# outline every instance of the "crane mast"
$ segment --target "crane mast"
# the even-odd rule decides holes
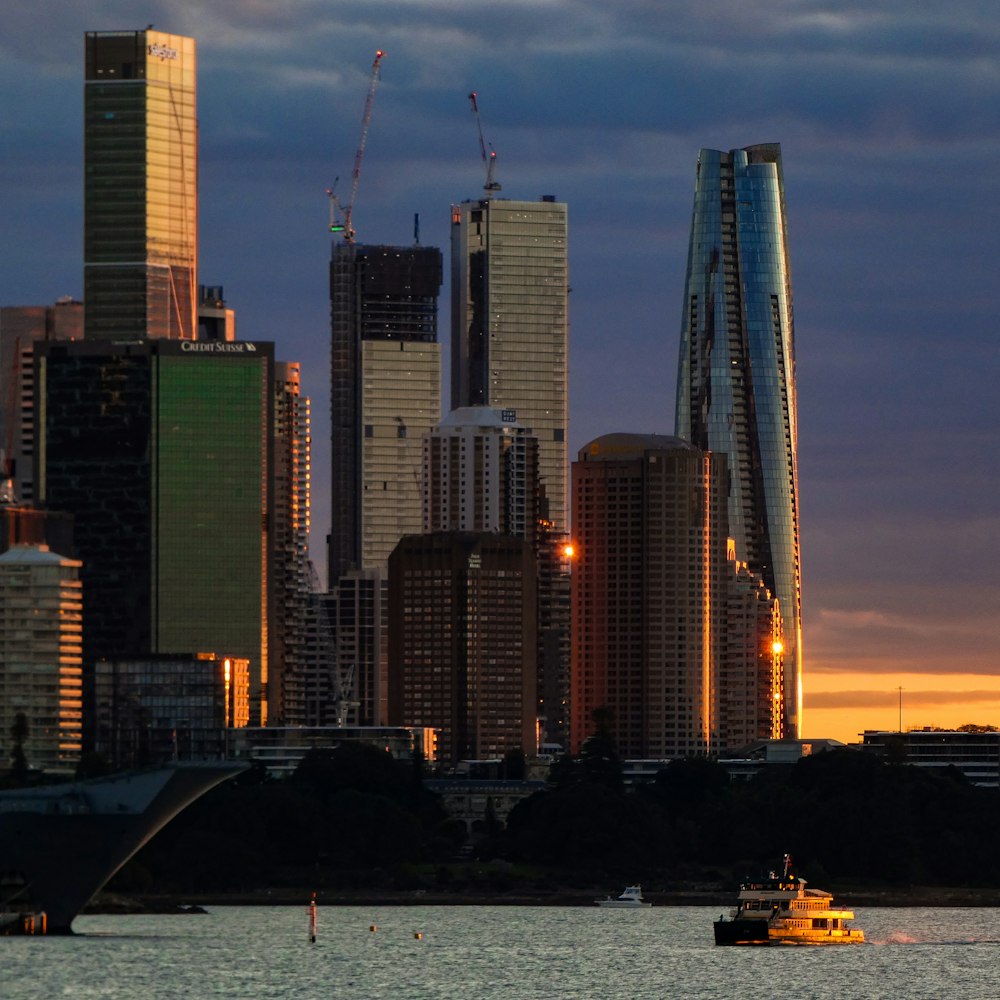
[[[476,92],[472,92],[468,95],[471,105],[472,111],[475,117],[477,126],[482,159],[487,168],[486,179],[484,189],[488,198],[492,197],[493,192],[501,190],[501,185],[494,180],[496,161],[496,153],[491,143],[488,147],[484,138],[478,106]]]
[[[336,179],[333,186],[326,192],[330,202],[330,232],[342,233],[347,243],[353,243],[356,234],[353,224],[353,211],[359,185],[361,170],[368,134],[376,89],[380,73],[380,64],[385,52],[377,49],[372,66],[369,87],[363,113],[361,134],[354,162],[350,196],[346,207],[342,205],[336,194]]]

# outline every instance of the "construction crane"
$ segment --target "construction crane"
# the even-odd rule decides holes
[[[341,204],[336,193],[337,178],[331,188],[326,191],[330,204],[330,216],[329,231],[342,234],[348,243],[353,243],[356,233],[353,227],[353,210],[359,184],[362,163],[366,146],[376,88],[379,78],[381,61],[385,53],[377,49],[372,66],[369,87],[363,114],[361,135],[356,153],[352,175],[352,183],[350,197],[346,207]]]
[[[491,143],[488,147],[484,138],[477,101],[477,92],[472,92],[468,95],[471,103],[471,108],[476,120],[478,131],[482,159],[487,168],[486,179],[484,190],[488,198],[492,197],[493,193],[501,190],[501,184],[494,179],[496,163],[496,153]]]

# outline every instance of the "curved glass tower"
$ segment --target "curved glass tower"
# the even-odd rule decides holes
[[[801,723],[801,665],[800,560],[797,473],[797,429],[792,298],[780,145],[763,144],[725,152],[703,149],[699,157],[681,333],[676,409],[676,434],[704,450],[727,453],[729,464],[729,519],[738,559],[750,565],[779,600],[784,632],[784,735],[798,736]]]

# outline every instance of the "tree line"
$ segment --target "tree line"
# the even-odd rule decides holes
[[[706,884],[727,889],[791,853],[798,871],[815,886],[939,886],[1000,887],[1000,859],[990,835],[1000,824],[1000,791],[973,786],[956,770],[931,771],[848,749],[818,753],[790,765],[770,766],[750,782],[732,782],[720,764],[701,759],[672,761],[648,784],[627,790],[613,746],[597,737],[588,741],[580,759],[563,758],[553,766],[547,786],[519,803],[501,826],[488,808],[483,831],[467,845],[465,825],[448,817],[440,798],[424,788],[422,761],[399,762],[380,749],[355,744],[308,754],[291,777],[276,782],[257,769],[221,785],[186,810],[145,848],[115,883],[118,889],[151,892],[253,891],[269,887],[461,890],[488,861],[496,889],[579,888],[640,881],[651,890],[675,890]]]

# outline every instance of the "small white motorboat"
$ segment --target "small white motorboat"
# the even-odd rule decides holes
[[[607,897],[595,900],[596,905],[607,908],[625,908],[629,909],[648,908],[653,904],[644,901],[640,885],[626,886],[618,898]]]

